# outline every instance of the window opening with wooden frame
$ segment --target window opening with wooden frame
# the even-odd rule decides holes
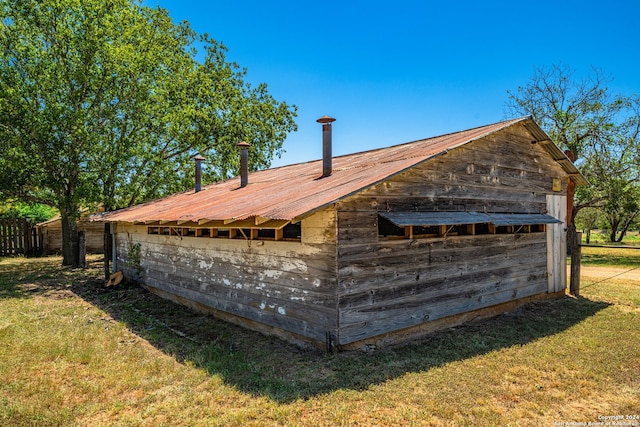
[[[299,222],[294,224],[288,223],[284,227],[276,228],[248,228],[244,227],[240,228],[228,227],[191,227],[169,226],[147,226],[147,233],[154,235],[164,235],[186,237],[201,237],[252,240],[294,241],[301,241],[301,225]]]

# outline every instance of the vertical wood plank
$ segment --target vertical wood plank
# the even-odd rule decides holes
[[[0,220],[0,255],[2,256],[6,256],[6,229],[5,220]]]
[[[562,223],[556,224],[552,224],[547,227],[547,244],[548,248],[547,253],[548,292],[559,292],[566,288],[566,233],[565,229],[566,225],[566,196],[552,194],[547,196],[547,211],[550,215],[563,221]]]
[[[26,219],[23,219],[22,224],[22,237],[23,235],[24,248],[25,256],[29,256],[31,253],[31,240],[30,225]]]

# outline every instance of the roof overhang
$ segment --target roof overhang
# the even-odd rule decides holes
[[[529,117],[523,124],[524,126],[534,138],[532,142],[540,144],[562,168],[567,174],[570,179],[577,185],[589,186],[588,180],[584,177],[567,156],[550,138],[538,124],[534,121],[532,117]]]

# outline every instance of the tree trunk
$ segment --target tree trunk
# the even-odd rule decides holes
[[[579,249],[580,242],[576,236],[577,232],[574,222],[567,226],[567,237],[566,235],[567,243],[567,255],[571,256],[574,252],[574,251]]]
[[[618,229],[619,221],[610,221],[611,231],[610,229],[609,241],[612,243],[616,242],[616,238]]]
[[[61,211],[62,235],[62,245],[63,259],[62,264],[74,267],[79,267],[80,262],[79,255],[77,224],[76,220],[72,218],[65,212]]]
[[[636,218],[637,214],[633,214],[635,215],[626,218],[621,229],[617,242],[622,242],[628,231],[628,230],[634,222]]]

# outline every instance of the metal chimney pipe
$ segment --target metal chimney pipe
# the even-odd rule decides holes
[[[201,191],[201,186],[202,166],[202,162],[205,158],[199,154],[193,157],[193,158],[195,162],[195,191],[196,193],[200,191]]]
[[[317,122],[322,124],[323,154],[323,166],[322,177],[329,177],[332,173],[332,127],[331,123],[335,121],[336,119],[325,115],[317,120]]]
[[[248,149],[251,145],[244,141],[237,144],[238,147],[240,147],[240,169],[241,183],[241,187],[246,187],[248,183]]]

